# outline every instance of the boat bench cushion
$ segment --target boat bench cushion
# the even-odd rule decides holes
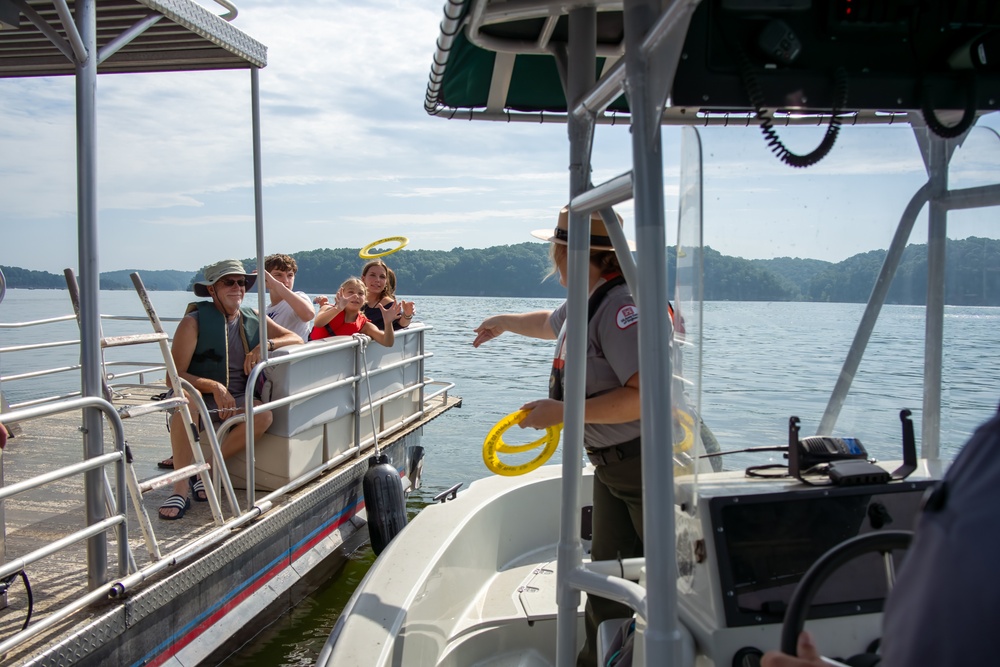
[[[291,437],[276,436],[266,432],[255,444],[254,470],[255,486],[257,490],[272,491],[283,486],[299,476],[321,465],[324,459],[324,427],[319,425]],[[247,489],[246,458],[244,453],[240,452],[228,458],[226,464],[234,488]]]

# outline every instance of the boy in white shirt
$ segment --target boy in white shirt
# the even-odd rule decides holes
[[[284,254],[272,254],[265,258],[264,268],[265,282],[270,298],[270,302],[267,308],[267,315],[277,323],[301,336],[303,340],[308,340],[315,314],[313,303],[304,292],[293,290],[294,282],[298,264],[291,256]]]

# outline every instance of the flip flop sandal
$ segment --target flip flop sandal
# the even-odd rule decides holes
[[[174,469],[173,457],[171,456],[166,459],[162,460],[157,463],[157,467],[163,469]]]
[[[189,484],[193,497],[196,502],[208,502],[207,494],[202,480],[198,476],[189,478]]]
[[[190,499],[178,494],[171,495],[160,507],[158,513],[160,520],[178,520],[182,518],[190,507]],[[174,509],[178,510],[177,514],[173,516],[168,516],[163,514],[164,509]]]

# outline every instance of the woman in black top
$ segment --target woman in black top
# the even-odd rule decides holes
[[[367,290],[367,301],[363,306],[361,312],[374,324],[381,329],[385,328],[381,309],[388,308],[394,303],[396,283],[395,275],[381,259],[374,259],[365,264],[361,276]],[[393,323],[393,329],[396,330],[407,327],[411,323],[415,308],[414,303],[410,301],[400,300],[401,314]]]

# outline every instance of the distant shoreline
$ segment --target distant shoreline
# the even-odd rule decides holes
[[[562,298],[566,290],[550,277],[549,244],[526,242],[521,244],[480,249],[456,248],[450,251],[403,250],[384,259],[396,275],[399,293],[409,296],[458,296],[512,298]],[[703,248],[703,299],[709,301],[866,303],[886,256],[886,250],[874,250],[856,255],[837,263],[820,260],[784,257],[765,260],[753,260],[723,255],[709,247]],[[946,245],[945,303],[949,305],[1000,306],[1000,239],[970,237],[962,240],[948,239]],[[364,264],[353,248],[309,250],[292,254],[298,265],[295,288],[310,294],[333,294],[345,278],[359,274]],[[926,299],[928,246],[913,243],[905,248],[884,303],[922,305]],[[1,265],[9,289],[66,289],[64,276]],[[147,291],[189,291],[200,272],[158,270],[140,272]],[[130,269],[101,273],[101,290],[131,290]],[[675,248],[667,248],[668,281],[675,275]],[[255,270],[255,258],[244,258],[243,264],[247,271]]]

